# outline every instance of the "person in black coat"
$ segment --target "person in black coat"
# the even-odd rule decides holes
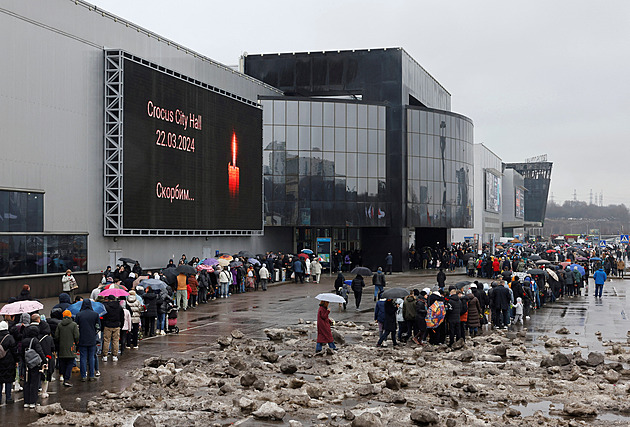
[[[70,295],[64,292],[62,292],[59,296],[59,303],[54,306],[51,311],[51,317],[52,315],[52,311],[57,309],[61,309],[61,313],[65,310],[72,304],[71,300]]]
[[[416,295],[416,300],[415,304],[416,316],[415,320],[416,322],[416,330],[418,331],[417,335],[412,338],[416,344],[422,344],[426,337],[427,332],[426,323],[427,308],[426,303],[426,299],[427,295],[425,291],[420,292],[416,289],[414,289],[414,295]]]
[[[30,287],[28,284],[24,284],[22,289],[16,300],[17,301],[33,300],[30,293]]]
[[[26,375],[23,395],[25,408],[35,408],[38,397],[38,391],[40,379],[40,370],[41,364],[32,368],[28,368],[25,363]],[[24,358],[26,351],[30,348],[36,351],[44,362],[46,358],[39,341],[39,325],[30,325],[25,329],[24,334],[21,344],[21,357]]]
[[[154,293],[150,287],[145,288],[144,303],[146,308],[144,320],[144,337],[150,337],[155,335],[155,328],[156,318],[158,314],[158,296]]]
[[[509,312],[511,300],[510,295],[510,290],[501,282],[496,285],[493,289],[492,298],[493,296],[493,305],[494,309],[493,316],[496,312],[497,317],[495,325],[498,327],[506,329],[509,324]]]
[[[4,389],[6,396],[6,403],[13,403],[12,393],[13,383],[16,376],[16,369],[18,361],[18,354],[16,341],[12,335],[8,331],[9,327],[8,322],[2,321],[0,324],[0,344],[6,352],[5,358],[0,359],[0,402],[1,400],[2,389]]]
[[[440,289],[442,289],[445,287],[446,275],[443,270],[443,268],[440,268],[439,272],[437,274],[437,282]]]
[[[450,294],[445,300],[446,312],[446,319],[449,330],[449,347],[451,347],[456,339],[458,340],[462,338],[461,333],[461,323],[460,319],[462,306],[462,303],[457,295],[455,286],[450,286],[449,290]]]
[[[112,344],[112,359],[115,363],[118,359],[118,355],[120,334],[120,329],[124,321],[124,315],[123,310],[119,303],[113,295],[107,296],[107,301],[104,305],[107,312],[103,317],[103,324],[104,328],[103,335],[103,345],[102,349],[103,361],[106,362],[110,343]]]
[[[365,284],[362,276],[361,275],[357,275],[352,281],[351,288],[353,290],[355,298],[356,310],[358,311],[360,306],[362,294],[363,287],[365,287]]]
[[[397,346],[396,338],[396,334],[397,324],[396,315],[398,308],[397,304],[391,299],[385,300],[385,321],[383,327],[383,331],[377,343],[376,347],[381,347],[383,342],[387,337],[390,333],[393,342],[393,346]]]
[[[345,279],[345,278],[341,272],[338,272],[337,276],[335,280],[334,286],[337,294],[339,295],[341,294],[341,290],[343,286]]]
[[[51,329],[48,322],[39,320],[39,339],[43,351],[46,356],[45,364],[48,366],[41,374],[41,387],[42,391],[41,395],[42,399],[46,398],[49,396],[47,392],[48,387],[55,369],[55,364],[54,353],[58,347],[58,343],[56,343],[51,335]],[[39,315],[37,315],[39,319]]]
[[[93,381],[95,378],[95,372],[97,371],[96,362],[97,329],[101,327],[100,317],[92,308],[91,300],[84,299],[80,310],[75,319],[80,331],[79,338],[78,348],[80,355],[80,367],[81,377],[85,378],[89,375],[89,379]]]

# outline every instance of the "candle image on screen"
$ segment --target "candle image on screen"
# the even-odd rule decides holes
[[[232,160],[228,167],[229,184],[229,188],[230,196],[233,197],[237,196],[239,192],[239,169],[236,165],[237,149],[237,139],[234,131],[233,133],[232,140]]]

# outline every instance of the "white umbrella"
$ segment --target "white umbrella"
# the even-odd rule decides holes
[[[344,298],[338,295],[331,293],[322,293],[314,297],[318,300],[322,301],[326,301],[334,303],[344,303],[346,302]]]
[[[546,271],[554,280],[558,281],[559,279],[559,278],[555,271],[554,271],[550,269],[546,269]]]

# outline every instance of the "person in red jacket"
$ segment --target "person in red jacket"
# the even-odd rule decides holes
[[[498,258],[494,257],[492,262],[493,272],[493,278],[495,278],[499,276],[500,272],[500,263]]]
[[[327,301],[321,301],[319,307],[317,319],[317,330],[318,332],[317,337],[316,352],[322,351],[323,344],[328,344],[329,348],[337,351],[337,347],[335,346],[333,336],[332,337],[331,324],[334,322],[329,317],[330,312],[328,308],[329,302]]]
[[[189,303],[188,304],[190,307],[195,308],[197,304],[198,294],[198,282],[195,275],[190,275],[187,280],[187,286]]]

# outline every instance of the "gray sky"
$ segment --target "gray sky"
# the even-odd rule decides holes
[[[545,154],[554,162],[551,191],[556,201],[572,200],[574,188],[578,199],[588,201],[590,191],[604,194],[604,204],[630,204],[628,187],[630,178],[630,0],[541,0],[381,1],[359,0],[276,1],[128,0],[90,0],[98,6],[227,65],[236,65],[242,52],[257,53],[396,47],[402,47],[452,93],[452,110],[472,118],[475,124],[475,143],[482,142],[507,162],[523,161],[527,157]]]

